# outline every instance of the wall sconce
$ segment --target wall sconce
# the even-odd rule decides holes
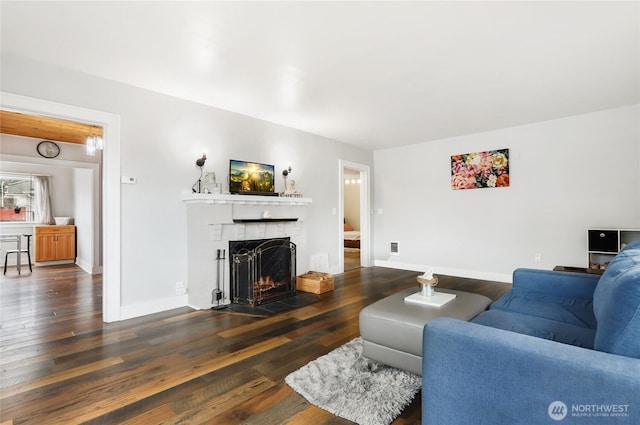
[[[196,166],[200,167],[200,174],[199,178],[196,182],[192,187],[192,192],[195,193],[201,193],[201,186],[203,171],[202,167],[203,167],[207,158],[205,153],[203,153],[201,158],[199,158],[195,161]]]
[[[287,177],[291,172],[292,174],[292,169],[291,164],[289,164],[287,169],[284,169],[282,172],[283,178],[284,176],[285,189],[286,191],[287,185]]]
[[[201,158],[198,158],[196,161],[196,165],[201,168],[203,167],[207,158],[206,155],[206,153],[203,153]]]

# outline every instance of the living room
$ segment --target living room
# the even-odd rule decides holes
[[[300,273],[312,269],[311,256],[326,253],[329,273],[341,274],[339,258],[342,254],[339,161],[344,160],[371,168],[371,262],[378,266],[423,272],[429,266],[439,274],[508,282],[515,267],[550,269],[558,265],[587,267],[587,228],[640,228],[640,125],[637,2],[564,2],[551,14],[552,4],[511,2],[513,10],[482,11],[488,28],[477,45],[466,41],[478,33],[462,34],[453,45],[428,51],[428,42],[416,36],[415,44],[381,44],[379,51],[398,49],[405,53],[396,73],[375,75],[379,62],[348,62],[349,53],[357,58],[371,54],[367,44],[380,30],[380,14],[349,9],[331,32],[334,43],[360,15],[363,28],[360,51],[338,50],[331,60],[314,59],[326,78],[363,91],[376,91],[390,116],[383,143],[369,148],[357,132],[367,130],[355,109],[348,111],[346,95],[324,100],[324,94],[342,90],[319,83],[309,93],[326,111],[297,118],[297,127],[276,122],[297,110],[294,105],[271,120],[268,101],[260,104],[264,113],[256,119],[241,107],[264,100],[250,90],[261,79],[276,79],[277,73],[250,62],[242,63],[251,80],[237,82],[238,75],[222,74],[237,91],[213,93],[192,88],[186,83],[217,75],[209,68],[183,78],[169,89],[171,79],[158,67],[120,60],[114,49],[123,49],[140,56],[172,40],[156,39],[153,31],[167,24],[166,10],[157,12],[157,24],[128,45],[124,36],[133,36],[136,19],[115,24],[118,11],[101,9],[107,6],[50,2],[39,4],[2,2],[2,107],[100,122],[106,126],[104,230],[115,242],[104,252],[105,284],[113,311],[104,318],[114,322],[187,306],[187,298],[176,294],[176,282],[188,282],[187,209],[182,199],[201,173],[194,163],[206,150],[205,172],[216,172],[217,181],[225,184],[230,158],[274,164],[279,173],[291,164],[298,191],[313,200],[306,213],[306,252],[297,259]],[[510,150],[510,187],[459,191],[451,190],[451,155],[505,148]],[[77,16],[98,16],[116,43],[103,49],[71,41],[84,38],[60,30]],[[416,70],[451,68],[445,83],[425,72],[418,82],[410,80],[413,57],[431,55],[434,59]],[[391,122],[392,110],[406,102],[414,107],[407,119]],[[302,21],[322,28],[330,10]],[[270,49],[258,43],[247,53],[262,59]],[[272,28],[266,20],[250,37],[261,39]],[[326,120],[341,124],[333,132],[318,132]],[[457,10],[461,24],[471,24],[473,13]],[[500,57],[501,40],[511,37],[516,41]],[[414,92],[424,99],[433,96],[438,103],[430,106],[414,100]],[[258,22],[257,11],[243,23],[233,22],[241,28]],[[388,31],[402,33],[404,13]],[[225,44],[225,58],[243,56]],[[136,185],[120,184],[122,175],[136,178]],[[496,19],[491,19],[491,13],[506,13],[514,20]],[[562,37],[573,32],[580,35],[564,45]],[[208,103],[217,96],[227,103],[217,107]],[[399,255],[391,255],[390,242],[398,242]],[[117,116],[118,134],[106,117]],[[284,190],[284,179],[277,178],[276,191]],[[458,55],[443,55],[440,50],[459,51]],[[188,63],[182,56],[165,61]],[[74,57],[62,56],[62,49],[74,52]],[[359,80],[374,80],[372,85],[361,86]],[[496,40],[496,49],[481,43]],[[420,18],[408,27],[420,29]],[[42,46],[43,39],[51,39],[52,46]],[[2,156],[16,154],[0,148]],[[395,146],[396,139],[411,142]]]
[[[534,116],[545,117],[517,125],[505,118],[504,128],[491,128],[482,124],[488,108],[481,103],[492,96],[488,88],[477,88],[473,99],[459,99],[477,105],[464,124],[479,122],[472,134],[463,134],[401,146],[371,150],[179,98],[136,87],[28,57],[29,37],[18,41],[13,33],[3,37],[2,91],[118,115],[121,126],[117,171],[105,188],[121,192],[118,211],[106,206],[105,234],[122,235],[117,250],[121,266],[110,274],[121,290],[114,320],[127,318],[184,305],[185,299],[175,295],[175,282],[187,281],[186,214],[181,197],[199,176],[194,161],[206,150],[209,158],[203,170],[215,172],[220,183],[226,179],[229,158],[274,164],[279,171],[291,163],[299,191],[314,201],[307,214],[308,254],[299,257],[299,270],[308,270],[312,254],[329,254],[329,272],[339,272],[340,236],[338,161],[342,159],[371,167],[372,255],[373,263],[419,269],[432,265],[439,272],[505,281],[516,266],[553,267],[557,265],[586,266],[586,230],[590,227],[635,228],[640,225],[640,193],[638,133],[638,101],[637,54],[633,19],[626,19],[615,41],[621,53],[610,53],[608,47],[591,44],[600,34],[580,34],[587,60],[603,67],[592,72],[588,86],[574,86],[574,71],[537,69],[528,81],[533,85],[519,84],[520,75],[501,74],[498,82],[520,90],[517,99],[525,110],[534,98],[538,103]],[[449,161],[451,155],[501,148],[511,149],[511,184],[508,188],[474,191],[451,191]],[[631,15],[623,9],[634,4],[599,5],[594,11],[579,2],[572,7],[583,8],[585,25],[598,14],[610,13],[613,19]],[[586,98],[571,110],[549,117],[544,109],[560,102],[565,104],[578,93]],[[137,177],[137,185],[120,185],[119,175]],[[513,108],[507,102],[491,116],[507,116]],[[121,232],[109,228],[111,215],[119,216]],[[389,242],[399,241],[400,255],[390,256]],[[575,11],[559,7],[557,21]],[[3,5],[6,17],[13,7],[20,11],[18,4]],[[105,170],[109,173],[109,149],[107,145]],[[510,12],[522,20],[526,10]],[[545,88],[536,86],[541,79],[549,80]],[[162,229],[162,243],[157,243],[157,229]],[[36,14],[32,12],[29,25],[36,25]],[[625,61],[602,65],[603,59]],[[283,191],[282,180],[276,182],[276,190]],[[61,5],[51,4],[51,15]],[[551,41],[543,38],[539,50]],[[557,51],[554,61],[567,52]],[[105,252],[107,270],[110,254]]]

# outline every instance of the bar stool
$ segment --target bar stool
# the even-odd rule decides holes
[[[28,264],[31,273],[32,271],[32,267],[30,253],[30,244],[31,234],[23,234],[22,236],[27,237],[27,242],[26,249],[19,250],[17,249],[10,249],[6,250],[4,266],[4,274],[6,275],[7,269],[8,255],[14,253],[20,256],[22,253],[26,253],[28,258]]]

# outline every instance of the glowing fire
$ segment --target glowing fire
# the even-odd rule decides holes
[[[287,284],[281,282],[279,283],[272,279],[271,276],[261,276],[259,280],[254,284],[254,292],[256,300],[261,300],[264,298],[262,294],[270,290],[279,288]]]

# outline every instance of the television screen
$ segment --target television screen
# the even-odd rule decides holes
[[[241,193],[273,193],[275,184],[275,170],[273,165],[264,164],[242,161],[230,160],[229,183],[230,193],[234,194]]]

